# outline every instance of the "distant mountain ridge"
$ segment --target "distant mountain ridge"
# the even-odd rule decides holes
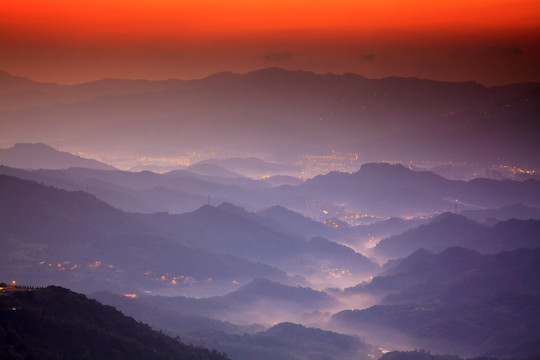
[[[102,170],[116,170],[112,165],[105,164],[93,159],[88,159],[65,152],[58,151],[51,147],[42,143],[30,144],[23,144],[19,143],[10,148],[0,149],[0,165],[24,169],[65,169],[73,167],[88,168]]]
[[[220,73],[203,79],[184,81],[178,80],[156,81],[111,79],[76,85],[42,84],[4,74],[1,80],[4,93],[0,105],[0,114],[13,125],[0,137],[0,141],[19,139],[38,141],[42,138],[69,138],[72,144],[82,144],[86,151],[112,151],[131,143],[137,153],[147,148],[158,149],[160,153],[169,154],[181,142],[187,150],[203,143],[219,148],[252,152],[266,152],[274,155],[328,153],[332,151],[361,153],[366,161],[379,161],[390,158],[401,160],[448,160],[494,162],[499,153],[511,163],[537,167],[538,163],[533,154],[538,151],[536,135],[523,129],[533,128],[539,112],[539,84],[530,83],[488,88],[472,82],[454,83],[408,78],[367,79],[355,74],[334,75],[270,68],[244,74]],[[149,119],[155,120],[155,110],[159,108],[159,120],[148,134]],[[519,139],[519,146],[508,146],[508,139]],[[107,137],[97,131],[106,125],[108,130]],[[432,141],[438,138],[436,147]],[[439,136],[451,133],[450,137]]]

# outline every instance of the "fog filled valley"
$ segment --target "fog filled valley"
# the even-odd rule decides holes
[[[368,79],[355,74],[326,75],[272,68],[246,74],[220,73],[200,80],[137,81],[112,79],[76,85],[42,83],[0,72],[0,115],[11,122],[0,137],[0,183],[0,359],[111,359],[352,360],[537,359],[540,352],[540,141],[536,127],[540,114],[539,84],[527,83],[487,88],[474,82],[452,83],[406,78]],[[186,128],[179,116],[194,119]]]
[[[12,334],[9,324],[37,305],[32,301],[59,301],[78,317],[75,295],[59,288],[27,289],[9,287],[10,283],[35,287],[62,286],[93,298],[184,342],[224,352],[232,359],[375,359],[392,350],[426,349],[433,353],[471,357],[524,358],[538,353],[540,337],[540,182],[532,178],[524,181],[477,179],[466,181],[450,180],[426,171],[414,171],[397,164],[371,163],[352,173],[330,173],[293,184],[270,184],[264,180],[203,175],[184,170],[165,173],[132,172],[103,168],[29,169],[1,166],[0,175],[2,258],[0,272],[6,283],[0,300],[11,305],[3,308],[3,354],[39,347]],[[360,222],[352,213],[367,214],[378,203],[396,193],[369,221]],[[189,204],[184,199],[193,199],[193,209],[173,211]],[[324,218],[325,213],[341,207],[334,217]],[[319,218],[308,217],[319,206]],[[30,150],[37,145],[17,145]],[[68,315],[49,314],[54,318]]]

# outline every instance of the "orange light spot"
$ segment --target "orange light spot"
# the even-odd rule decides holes
[[[125,297],[134,298],[138,297],[137,296],[136,294],[124,294]]]

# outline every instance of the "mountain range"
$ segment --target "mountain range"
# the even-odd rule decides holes
[[[433,303],[427,304],[378,305],[362,310],[346,310],[332,315],[332,325],[342,331],[354,332],[358,329],[369,329],[374,332],[384,329],[388,332],[396,332],[407,335],[411,339],[409,345],[417,348],[428,348],[437,353],[450,353],[468,357],[488,354],[497,355],[533,342],[538,344],[538,318],[537,304],[540,297],[506,292],[479,302],[464,303],[460,302],[439,304]],[[383,346],[393,347],[390,337]],[[532,351],[539,352],[538,346]]]
[[[381,274],[373,278],[371,282],[362,284],[346,289],[345,293],[369,293],[384,294],[383,303],[390,304],[415,303],[443,303],[459,301],[480,301],[500,293],[513,292],[534,295],[540,295],[540,280],[536,275],[540,269],[540,248],[514,250],[501,252],[491,255],[483,255],[473,250],[461,247],[451,247],[438,254],[433,253],[423,249],[418,250],[406,258],[395,261]]]
[[[361,154],[363,162],[384,160],[449,161],[483,162],[490,165],[501,160],[512,165],[537,168],[538,139],[536,133],[527,130],[535,127],[539,109],[539,85],[534,83],[518,84],[488,88],[473,82],[454,83],[408,78],[369,79],[355,74],[334,75],[270,68],[244,74],[218,73],[202,79],[185,81],[175,80],[159,81],[107,79],[90,83],[70,85],[39,83],[2,72],[0,78],[1,97],[0,116],[11,125],[2,131],[0,142],[25,142],[48,141],[55,144],[62,139],[66,147],[80,146],[86,152],[125,155],[125,149],[130,143],[132,154],[139,156],[171,156],[196,149],[203,151],[210,148],[231,154],[248,153],[265,153],[276,159],[293,159],[299,155],[337,152]]]
[[[331,272],[345,269],[356,278],[363,278],[379,268],[376,264],[348,247],[322,238],[305,239],[274,230],[274,221],[230,204],[214,207],[206,205],[193,212],[179,215],[127,213],[112,207],[85,192],[70,192],[3,175],[0,178],[2,239],[6,250],[2,267],[7,276],[22,278],[36,277],[40,281],[58,281],[61,285],[80,286],[87,291],[119,287],[126,290],[144,287],[169,288],[181,288],[186,291],[234,287],[234,282],[244,284],[258,277],[278,281],[291,282],[280,269],[299,276],[296,281],[305,283],[303,276],[317,282],[332,282]],[[81,275],[88,281],[74,283]],[[97,279],[104,280],[101,285]]]
[[[149,172],[130,172],[117,170],[101,171],[94,169],[73,168],[57,170],[22,170],[0,165],[0,173],[19,177],[70,190],[84,190],[90,192],[114,206],[127,211],[148,212],[166,211],[173,213],[181,213],[194,210],[209,202],[213,204],[229,202],[253,211],[260,211],[273,206],[280,205],[320,221],[335,218],[342,221],[347,212],[361,220],[361,215],[383,218],[394,216],[417,216],[453,210],[457,205],[462,210],[476,210],[521,204],[527,207],[540,207],[540,181],[532,179],[521,181],[501,181],[477,178],[469,181],[450,180],[426,171],[414,171],[399,165],[391,165],[383,163],[363,164],[355,173],[333,172],[300,182],[286,179],[256,180],[241,176],[222,176],[225,169],[204,175],[200,171],[190,172],[190,167],[161,174]]]
[[[527,350],[534,354],[539,351],[537,322],[539,317],[537,304],[540,286],[538,274],[540,270],[540,248],[506,251],[491,255],[483,255],[473,250],[460,247],[451,247],[437,255],[422,248],[405,258],[388,264],[385,271],[371,280],[345,290],[345,294],[375,294],[382,297],[382,303],[365,309],[345,310],[333,315],[330,323],[333,329],[363,334],[369,337],[368,327],[374,333],[394,333],[396,337],[407,336],[408,347],[428,348],[439,353],[450,353],[465,356],[477,356],[486,355],[503,357],[510,353],[523,355]],[[397,346],[389,339],[379,338],[385,348]]]
[[[279,270],[266,265],[253,263],[239,257],[210,252],[190,246],[178,238],[168,236],[145,222],[143,216],[123,212],[112,207],[85,192],[70,192],[7,176],[0,176],[0,193],[2,200],[0,207],[1,240],[5,250],[2,254],[1,270],[5,276],[44,285],[53,282],[85,291],[111,289],[131,291],[140,288],[175,288],[174,283],[188,290],[191,285],[200,288],[218,286],[232,287],[231,281],[247,282],[257,277],[262,277],[287,282],[285,274]]]
[[[151,324],[171,331],[182,332],[205,330],[218,330],[232,333],[255,332],[251,329],[260,330],[261,325],[268,326],[286,319],[301,319],[304,314],[316,311],[325,311],[337,308],[341,305],[338,300],[324,292],[301,286],[291,286],[261,278],[258,278],[224,295],[200,298],[196,298],[181,296],[158,296],[141,293],[135,298],[126,299],[109,292],[99,292],[89,295],[99,301],[117,307],[133,316],[138,317],[137,312],[143,310],[147,314],[143,317]],[[180,323],[176,324],[170,320],[174,318],[179,319]],[[168,313],[170,318],[161,317]],[[262,307],[266,311],[259,311]],[[220,323],[216,320],[226,321]],[[196,318],[200,320],[195,323]],[[187,318],[189,322],[183,320]]]
[[[337,360],[355,358],[366,359],[377,350],[356,337],[304,326],[288,322],[277,324],[266,329],[256,325],[241,326],[208,318],[198,314],[217,314],[209,308],[223,302],[233,305],[224,311],[230,316],[235,312],[241,312],[240,303],[253,305],[253,301],[264,301],[265,315],[272,316],[272,312],[293,311],[285,303],[296,302],[299,310],[303,301],[310,298],[320,302],[325,296],[307,289],[287,287],[260,279],[226,296],[213,299],[199,299],[156,297],[143,296],[132,299],[110,293],[101,292],[90,295],[103,303],[114,306],[130,316],[134,316],[181,338],[190,343],[209,348],[214,348],[226,353],[234,359],[240,360],[257,359],[287,359],[294,360],[320,358]],[[243,320],[256,320],[261,318],[244,315]],[[194,309],[194,304],[198,302],[207,309]],[[294,292],[293,299],[288,296]]]
[[[495,253],[501,251],[522,248],[531,248],[540,246],[540,220],[531,219],[527,220],[512,219],[496,223],[493,227],[485,226],[463,216],[452,213],[444,213],[432,219],[430,223],[409,230],[398,235],[391,236],[380,241],[373,249],[373,254],[385,258],[398,258],[405,257],[417,250],[422,248],[434,252],[440,252],[447,248],[455,246],[461,246],[477,250],[484,253]]]
[[[87,159],[67,152],[63,152],[56,150],[51,147],[41,143],[33,144],[15,144],[12,148],[0,149],[0,165],[24,169],[66,169],[72,167],[88,168],[102,170],[114,170],[114,167],[92,159]]]

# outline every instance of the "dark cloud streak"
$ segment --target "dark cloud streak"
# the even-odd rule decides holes
[[[370,61],[374,61],[376,59],[376,55],[372,54],[366,54],[361,57],[362,60]]]
[[[514,55],[519,56],[524,54],[523,50],[520,49],[516,47],[510,46],[492,46],[487,49],[491,52],[494,53],[501,55]]]

